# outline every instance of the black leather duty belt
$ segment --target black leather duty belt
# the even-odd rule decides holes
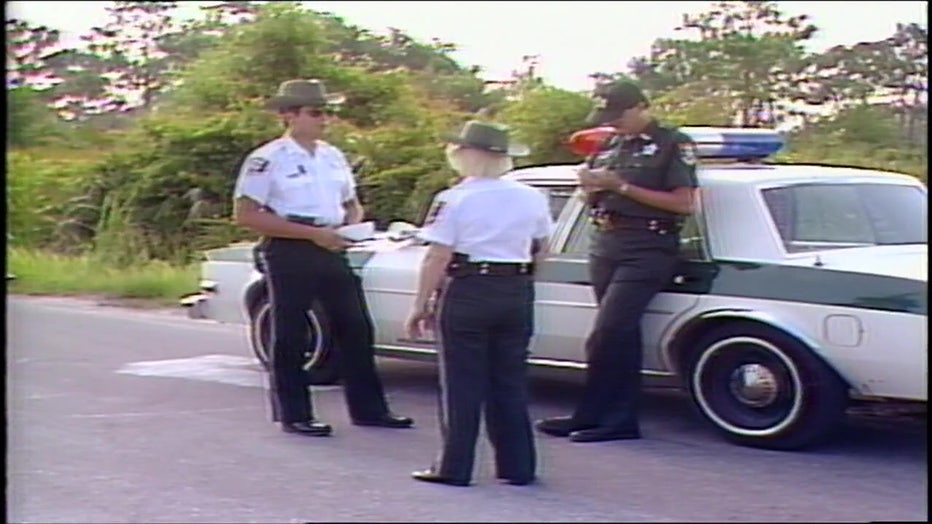
[[[590,218],[597,228],[601,231],[606,231],[622,229],[631,229],[652,231],[660,235],[679,232],[680,224],[674,220],[656,219],[627,216],[612,212],[596,208],[590,212]]]
[[[527,275],[532,275],[534,271],[534,265],[531,263],[513,263],[495,262],[469,261],[467,256],[462,254],[456,253],[453,259],[447,267],[447,275],[453,277],[458,277],[474,275],[508,276]]]
[[[297,215],[290,214],[285,216],[286,220],[290,222],[297,223],[310,226],[320,227],[327,226],[321,219],[317,217]]]

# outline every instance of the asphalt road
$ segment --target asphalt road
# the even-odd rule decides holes
[[[684,397],[661,392],[649,394],[643,422],[644,440],[580,445],[549,437],[538,437],[541,484],[523,488],[494,483],[488,444],[480,443],[474,487],[458,488],[419,483],[409,478],[409,471],[429,465],[438,447],[434,364],[379,360],[394,411],[416,417],[417,427],[408,431],[350,426],[339,387],[315,388],[317,414],[335,427],[334,437],[320,439],[284,434],[268,422],[263,376],[249,356],[243,328],[187,319],[173,311],[140,312],[74,300],[7,297],[7,519],[11,522],[143,522],[530,521],[928,521],[926,418],[852,417],[843,435],[830,445],[801,454],[740,448],[721,441],[693,413]],[[578,373],[542,369],[533,373],[532,414],[536,417],[567,413],[580,383]]]

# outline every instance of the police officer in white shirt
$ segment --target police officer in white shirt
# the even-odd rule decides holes
[[[471,480],[481,412],[484,405],[487,433],[495,451],[497,477],[510,484],[525,485],[535,481],[536,457],[527,404],[526,361],[534,321],[534,263],[546,255],[552,220],[545,195],[522,183],[499,178],[514,167],[510,157],[527,155],[527,147],[510,145],[506,127],[473,121],[466,124],[459,136],[449,138],[447,161],[462,176],[458,185],[437,194],[419,236],[430,244],[420,270],[417,295],[406,326],[409,337],[417,338],[436,321],[439,326],[440,353],[440,418],[443,441],[441,455],[430,469],[412,473],[416,480],[466,487]],[[436,318],[431,299],[442,285]]]
[[[274,420],[287,432],[315,436],[329,436],[332,427],[315,420],[305,373],[302,368],[307,334],[306,312],[316,298],[325,309],[335,344],[339,349],[338,361],[349,413],[354,424],[398,428],[411,427],[413,420],[390,413],[374,362],[373,329],[358,277],[352,272],[343,253],[348,244],[334,229],[341,224],[361,222],[364,213],[356,195],[354,178],[342,151],[320,139],[325,128],[329,106],[343,101],[342,95],[328,93],[319,80],[291,80],[283,83],[267,107],[278,112],[286,126],[285,134],[251,152],[243,163],[234,191],[234,213],[236,223],[264,235],[259,250],[269,287],[272,315],[272,347],[270,359],[270,396]]]

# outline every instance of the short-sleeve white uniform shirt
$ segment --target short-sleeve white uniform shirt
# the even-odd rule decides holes
[[[343,153],[337,148],[323,141],[318,141],[313,155],[288,136],[283,136],[261,146],[249,154],[241,167],[234,190],[234,198],[247,197],[267,207],[280,216],[297,215],[317,218],[322,224],[341,225],[345,218],[344,203],[356,198],[356,185],[353,174]]]
[[[423,240],[451,247],[456,252],[468,255],[471,261],[526,263],[532,260],[531,248],[532,240],[547,238],[552,233],[553,222],[546,196],[539,191],[521,182],[500,179],[468,178],[455,186],[439,193],[435,198],[419,236]]]

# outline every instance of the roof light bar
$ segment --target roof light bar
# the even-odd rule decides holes
[[[698,157],[703,158],[758,159],[767,158],[782,149],[785,144],[784,138],[780,132],[770,129],[747,128],[707,127],[683,127],[678,130],[689,136],[696,144]]]
[[[683,127],[678,130],[690,137],[696,144],[698,157],[702,159],[731,159],[742,160],[763,159],[777,153],[785,144],[785,139],[780,132],[770,129],[714,127]],[[576,132],[567,141],[571,150],[578,155],[587,156],[594,153],[598,148],[615,130],[609,127],[595,127]]]

